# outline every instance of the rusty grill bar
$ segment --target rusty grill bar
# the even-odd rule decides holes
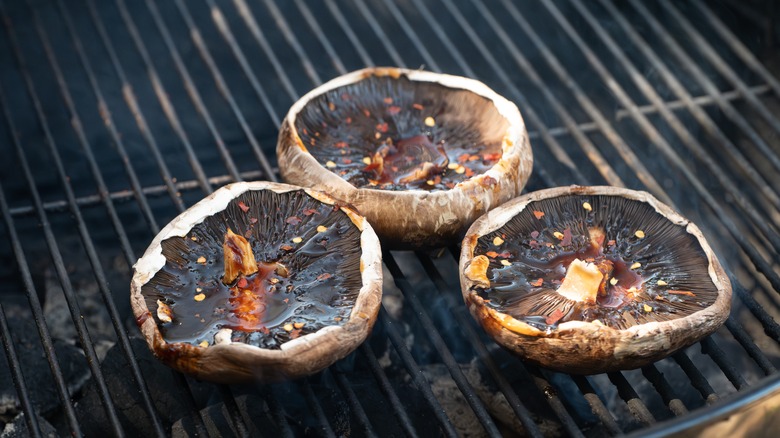
[[[107,433],[126,435],[126,407],[117,405],[83,310],[72,265],[88,266],[95,297],[106,310],[145,422],[153,435],[168,436],[175,419],[164,418],[149,385],[152,371],[142,365],[126,301],[131,265],[163,224],[218,186],[238,180],[277,179],[274,155],[276,130],[285,111],[300,95],[329,78],[366,65],[418,67],[478,78],[518,104],[531,130],[536,164],[528,190],[564,184],[609,184],[647,190],[701,226],[732,276],[735,294],[734,310],[724,328],[696,345],[640,370],[585,377],[555,373],[523,363],[498,349],[472,321],[461,301],[456,269],[457,247],[441,253],[384,252],[386,273],[404,308],[399,319],[385,305],[372,338],[351,356],[318,375],[292,383],[243,388],[205,385],[167,369],[178,399],[189,409],[185,419],[198,435],[251,435],[259,429],[244,397],[259,397],[270,424],[282,435],[423,435],[429,422],[444,436],[459,434],[438,384],[450,381],[485,435],[506,433],[467,366],[471,362],[531,437],[554,433],[576,436],[659,433],[697,425],[779,388],[780,280],[777,269],[780,242],[780,142],[780,82],[755,54],[756,38],[775,29],[757,29],[727,7],[696,0],[686,4],[571,0],[521,4],[509,1],[447,0],[326,0],[322,3],[227,0],[156,2],[0,1],[3,34],[0,43],[0,141],[5,159],[0,170],[0,231],[9,238],[0,248],[5,266],[0,267],[0,333],[10,374],[30,435],[42,436],[41,412],[19,354],[9,308],[33,321],[59,401],[58,428],[77,436],[83,432],[78,395],[70,393],[41,299],[47,295],[38,270],[50,269],[62,291],[96,393]],[[216,427],[208,406],[224,405],[228,429]],[[434,365],[441,365],[447,374],[430,377]],[[214,389],[206,401],[201,394],[204,387]]]

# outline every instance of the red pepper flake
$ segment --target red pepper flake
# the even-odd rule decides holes
[[[453,189],[455,187],[455,183],[453,182],[446,182],[445,185],[448,189]]]
[[[352,119],[351,117],[347,117],[345,120],[345,121],[347,124],[351,124],[352,123]]]
[[[498,253],[494,251],[489,251],[484,254],[491,258],[495,258],[498,257]]]
[[[412,107],[417,110],[422,110],[424,109],[423,105],[416,103],[414,103],[413,102]]]
[[[290,332],[290,339],[295,339],[299,337],[301,333],[301,329],[295,329]]]
[[[280,250],[281,249],[285,251],[290,251],[294,248],[292,246],[285,244],[284,244],[280,246]]]
[[[551,313],[545,320],[546,325],[552,325],[556,323],[564,316],[563,312],[559,309],[557,309]]]
[[[505,251],[503,252],[498,254],[499,257],[506,258],[511,258],[512,256],[510,252],[509,251]]]
[[[290,216],[292,217],[288,217],[285,222],[290,225],[296,226],[296,225],[300,224],[302,220],[296,216]]]
[[[353,162],[352,159],[348,158],[345,158],[341,161],[345,164],[351,164]]]
[[[249,208],[243,201],[239,201],[237,204],[240,209],[245,213],[248,212]]]
[[[289,298],[285,298],[283,301],[284,303],[289,304]]]
[[[236,285],[237,287],[242,289],[247,287],[248,283],[247,279],[245,277],[241,277],[238,281]]]
[[[248,238],[252,237],[253,232],[252,232],[251,228],[249,228],[245,231],[244,236],[245,238],[250,239]]]
[[[538,278],[538,279],[529,283],[531,285],[535,287],[541,287],[543,283],[543,278]]]
[[[401,109],[399,106],[393,105],[387,109],[388,114],[393,115],[400,113]]]
[[[329,102],[328,105],[329,110],[331,111],[335,111],[336,108],[334,103],[333,102]]]
[[[258,219],[254,217],[250,217],[249,221],[250,221],[251,224],[256,224],[258,221]]]
[[[332,274],[328,273],[322,273],[324,274],[320,274],[317,278],[317,280],[322,281],[326,280],[332,277]]]
[[[341,141],[334,143],[334,147],[341,149],[341,148],[345,148],[349,146],[347,142]]]
[[[387,97],[383,99],[384,103],[388,104],[392,104],[393,103],[393,99],[391,97]]]
[[[382,133],[384,133],[388,132],[388,125],[385,121],[385,123],[381,123],[376,125],[376,130]]]
[[[363,113],[367,118],[371,116],[371,114],[369,110],[365,109],[364,108]]]
[[[465,173],[466,177],[470,177],[474,175],[475,173],[472,169],[468,168],[465,168]]]
[[[351,99],[351,96],[347,93],[342,93],[341,96],[340,96],[343,101],[347,101]]]
[[[465,153],[458,156],[457,161],[461,163],[463,163],[467,161],[470,156],[470,154]]]
[[[265,335],[269,335],[270,334],[270,330],[265,326],[261,326],[259,330]]]
[[[486,161],[496,161],[500,159],[501,155],[501,153],[487,153],[489,154],[484,154],[482,158]]]
[[[668,290],[668,293],[674,295],[682,295],[694,297],[696,296],[693,292],[689,291],[677,290]]]
[[[534,210],[533,213],[536,218],[536,219],[540,220],[541,218],[545,216],[545,213],[541,211]]]
[[[318,211],[315,209],[310,208],[303,211],[303,215],[308,216],[310,216],[316,213]]]
[[[570,228],[566,228],[563,233],[564,237],[561,242],[562,247],[563,246],[567,246],[571,245],[572,241],[572,233]]]
[[[532,231],[530,234],[530,236],[534,239],[538,238],[539,234],[540,234],[539,231]]]
[[[614,240],[609,240],[607,243],[608,246],[612,246],[616,245],[616,241]]]

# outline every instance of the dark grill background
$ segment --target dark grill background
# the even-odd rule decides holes
[[[0,1],[0,151],[0,235],[0,328],[6,355],[0,355],[0,391],[18,401],[1,400],[0,420],[23,426],[44,434],[53,426],[60,434],[343,435],[529,434],[598,436],[688,427],[740,406],[752,395],[778,387],[779,297],[780,151],[778,105],[772,2],[743,3],[566,1],[537,2],[428,0],[272,1],[47,1]],[[527,365],[496,347],[472,321],[461,302],[456,267],[457,248],[423,253],[386,253],[385,305],[371,339],[354,354],[319,375],[298,382],[274,385],[216,386],[188,379],[156,363],[138,337],[128,304],[130,267],[162,225],[213,189],[234,180],[277,179],[274,152],[278,124],[294,100],[324,80],[367,65],[418,67],[477,78],[518,104],[531,133],[536,165],[526,190],[569,184],[609,184],[647,190],[700,225],[732,277],[735,290],[733,315],[718,333],[670,358],[638,370],[585,377],[553,373]]]

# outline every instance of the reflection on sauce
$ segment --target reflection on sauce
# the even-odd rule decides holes
[[[278,264],[262,263],[258,263],[259,272],[248,277],[240,277],[230,289],[230,296],[228,309],[233,315],[223,327],[245,331],[253,331],[265,328],[268,323],[274,321],[290,307],[284,300],[283,294],[278,293],[278,285],[283,278],[275,274]]]
[[[395,144],[389,143],[380,147],[374,155],[372,162],[365,170],[373,170],[376,176],[375,180],[380,184],[405,184],[423,181],[427,182],[436,175],[440,175],[446,168],[448,160],[442,141],[438,146],[434,145],[429,137],[425,135],[418,135],[413,137],[400,140]]]

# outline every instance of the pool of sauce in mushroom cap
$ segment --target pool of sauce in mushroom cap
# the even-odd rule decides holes
[[[298,129],[298,134],[310,153],[317,159],[319,163],[357,187],[363,187],[387,190],[406,190],[415,189],[432,191],[451,189],[458,183],[487,171],[501,158],[501,143],[483,144],[476,138],[469,140],[466,135],[452,134],[448,136],[447,131],[457,132],[452,128],[435,121],[438,115],[426,110],[431,102],[421,102],[400,107],[390,103],[384,105],[382,114],[374,114],[360,108],[348,107],[348,115],[339,124],[332,126],[323,123],[317,128]],[[410,166],[397,166],[399,171],[390,171],[378,176],[364,160],[367,156],[371,158],[378,149],[389,144],[397,146],[407,143],[422,146],[409,148],[405,152],[410,159]],[[404,182],[399,180],[409,175],[413,169],[422,165],[429,157],[445,163],[440,170],[432,173],[426,178]],[[416,126],[410,126],[404,122],[404,128],[398,127],[394,116],[397,111],[410,111],[419,115]],[[345,102],[338,100],[334,102],[334,111],[344,110]],[[432,117],[438,126],[430,127],[425,125],[426,117]],[[447,163],[457,164],[461,167],[447,168]],[[436,149],[442,149],[445,154],[442,158]],[[472,133],[471,137],[478,137],[477,133]]]
[[[246,277],[248,289],[258,295],[258,300],[254,303],[259,320],[255,322],[246,320],[250,313],[236,312],[240,294],[236,287],[243,275],[230,285],[222,284],[223,266],[222,247],[200,247],[206,250],[198,254],[207,258],[206,264],[198,263],[195,256],[175,275],[180,285],[176,297],[169,295],[165,298],[173,313],[173,322],[159,325],[164,337],[168,342],[185,342],[197,344],[205,340],[212,344],[214,335],[221,327],[234,329],[233,342],[245,342],[265,348],[277,347],[288,340],[317,330],[328,325],[338,325],[347,321],[352,307],[339,302],[339,295],[345,292],[339,284],[337,270],[342,259],[336,254],[326,257],[320,257],[326,249],[320,242],[336,241],[339,234],[338,226],[334,225],[313,238],[299,244],[295,251],[298,257],[318,257],[318,270],[296,270],[287,264],[290,272],[288,277],[276,274],[274,261],[258,260],[259,272]],[[305,324],[291,331],[284,330],[284,324],[296,322]],[[206,297],[201,301],[195,301],[194,296],[202,292]],[[257,258],[257,248],[251,240]]]
[[[558,254],[548,258],[536,258],[525,252],[512,258],[510,266],[499,266],[492,269],[490,294],[483,296],[490,299],[489,305],[509,314],[517,319],[542,328],[549,326],[546,316],[532,315],[512,311],[513,303],[526,296],[557,290],[565,276],[569,264],[576,259],[596,263],[607,260],[612,263],[613,269],[609,277],[617,279],[616,285],[606,284],[606,294],[599,294],[595,303],[577,302],[555,321],[552,325],[570,321],[590,321],[599,320],[606,325],[617,327],[621,325],[624,311],[640,315],[647,298],[643,292],[646,278],[630,268],[633,261],[623,259],[614,246],[600,248],[593,244],[580,242],[579,248],[568,251],[555,250],[543,251],[547,255]],[[653,307],[673,312],[663,303],[654,302]],[[532,284],[540,278],[544,281],[538,286]],[[632,293],[628,291],[632,287],[636,288],[636,292]]]

